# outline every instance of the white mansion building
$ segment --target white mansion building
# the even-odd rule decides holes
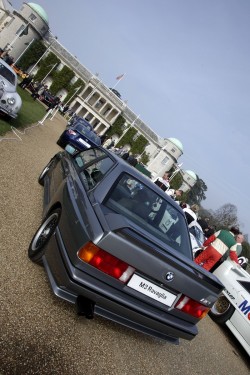
[[[72,83],[76,82],[79,78],[84,81],[85,87],[74,96],[71,106],[75,113],[87,119],[92,125],[97,133],[100,135],[104,134],[114,123],[120,114],[125,120],[125,132],[132,126],[137,132],[137,136],[142,134],[149,142],[145,149],[150,158],[150,160],[146,167],[151,173],[153,178],[163,175],[164,171],[168,171],[173,167],[179,170],[178,160],[183,153],[183,147],[181,142],[174,138],[161,138],[148,126],[128,107],[126,103],[117,96],[83,65],[66,49],[59,42],[51,33],[49,29],[49,21],[48,16],[44,9],[38,4],[32,3],[24,3],[19,11],[14,9],[7,0],[0,0],[0,46],[2,49],[9,50],[18,66],[18,60],[28,47],[35,40],[42,40],[47,48],[47,54],[50,50],[62,61],[56,69],[61,70],[65,64],[75,73]],[[195,173],[189,170],[181,170],[184,181],[180,189],[187,191],[195,184],[197,177]],[[65,98],[67,95],[67,90],[61,90],[58,94]],[[46,83],[49,87],[52,83],[52,79],[49,75],[46,79]],[[28,33],[20,38],[20,33],[27,28],[28,26]],[[30,68],[34,74],[38,69],[38,64]],[[119,137],[114,135],[113,140],[118,141]]]

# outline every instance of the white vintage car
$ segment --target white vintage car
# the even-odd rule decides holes
[[[220,324],[226,324],[236,338],[250,356],[250,274],[240,266],[237,266],[232,260],[227,259],[212,273],[224,284],[225,288],[209,312],[210,317],[216,322]]]
[[[17,76],[13,69],[4,61],[0,58],[0,113],[4,115],[5,117],[10,118],[16,118],[20,110],[22,105],[22,101],[20,95],[16,92],[17,86]]]

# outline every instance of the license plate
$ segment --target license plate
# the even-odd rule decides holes
[[[171,293],[164,289],[145,279],[135,274],[132,277],[128,283],[127,286],[153,299],[167,306],[171,307],[176,299],[176,295]]]
[[[91,147],[87,142],[80,138],[77,140],[86,147],[89,148]]]

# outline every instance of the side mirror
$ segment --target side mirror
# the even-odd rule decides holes
[[[68,144],[67,144],[65,148],[65,152],[66,150],[70,155],[74,155],[77,151],[77,149],[72,146]]]

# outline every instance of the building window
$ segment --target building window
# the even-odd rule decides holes
[[[176,149],[174,148],[172,148],[171,151],[173,153],[175,153]]]
[[[45,26],[44,25],[41,29],[41,33],[45,33],[47,31],[47,27]]]
[[[167,165],[169,159],[170,158],[166,156],[161,162],[161,164],[166,165]]]
[[[26,27],[26,25],[21,25],[17,31],[16,30],[16,35],[19,35],[19,37],[22,32]]]
[[[64,65],[64,64],[60,62],[58,65],[56,70],[59,71],[61,71],[63,69]]]
[[[133,138],[133,141],[136,141],[139,136],[139,134],[137,133],[133,136],[132,140]]]
[[[95,105],[95,108],[99,108],[103,106],[105,102],[104,101],[100,99]]]
[[[31,13],[29,17],[29,20],[33,22],[38,18],[34,15],[36,14]]]
[[[188,181],[192,178],[189,177],[187,177],[187,181]]]

